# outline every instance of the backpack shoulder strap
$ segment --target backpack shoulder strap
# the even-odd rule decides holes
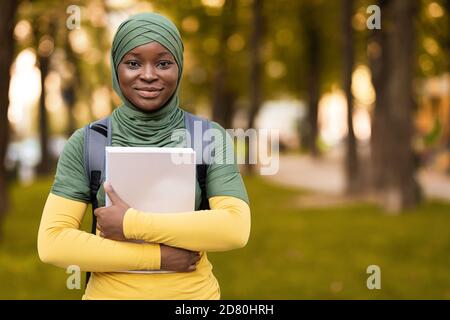
[[[201,191],[201,203],[199,209],[204,210],[210,209],[206,191],[206,180],[208,167],[211,162],[211,154],[210,150],[211,146],[209,141],[205,141],[205,137],[204,133],[211,128],[211,121],[199,117],[185,111],[185,127],[190,136],[190,146],[196,153],[196,163],[197,179],[199,183]]]
[[[111,133],[112,128],[110,116],[93,122],[85,126],[84,135],[84,144],[83,148],[84,154],[84,166],[90,189],[90,199],[92,206],[92,218],[91,233],[95,235],[97,222],[93,211],[98,208],[97,195],[99,189],[104,179],[105,157],[105,146],[111,145],[112,134]],[[85,286],[88,284],[91,273],[87,271]]]
[[[97,200],[97,193],[101,185],[105,178],[104,172],[105,160],[105,146],[111,145],[111,119],[109,116],[89,124],[85,127],[84,136],[84,164],[86,175],[89,181],[91,202],[94,211],[98,207]],[[93,231],[95,234],[95,224],[93,224]]]

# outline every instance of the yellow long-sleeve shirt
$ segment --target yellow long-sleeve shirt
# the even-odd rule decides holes
[[[205,251],[224,251],[240,248],[246,245],[250,231],[250,209],[246,202],[234,197],[224,196],[217,196],[209,199],[211,210],[167,214],[147,213],[130,208],[124,218],[124,233],[127,238],[147,241],[142,244],[110,240],[79,230],[81,222],[87,208],[87,204],[69,199],[50,193],[44,208],[38,236],[38,250],[41,261],[65,268],[71,265],[78,265],[82,271],[93,271],[83,299],[220,299],[220,289]],[[129,270],[158,270],[160,266],[160,252],[159,243],[202,252],[201,258],[195,272],[140,274],[119,272]]]

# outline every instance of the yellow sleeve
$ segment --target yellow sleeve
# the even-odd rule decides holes
[[[171,246],[183,248],[196,251],[225,251],[244,247],[248,240],[250,232],[250,209],[247,203],[237,198],[228,196],[217,196],[209,199],[209,202],[211,210],[207,210],[178,213],[150,213],[142,212],[132,208],[128,209],[125,215],[123,225],[125,238],[143,240],[148,242],[161,243]]]
[[[38,233],[38,249],[39,257],[43,262],[66,268],[70,265],[78,265],[82,271],[103,272],[109,272],[129,270],[153,270],[160,269],[160,251],[159,244],[141,244],[111,240],[79,230],[81,222],[87,207],[85,203],[64,198],[50,193],[45,204]]]

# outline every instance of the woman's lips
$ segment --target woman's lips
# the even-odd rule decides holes
[[[156,89],[158,90],[152,89],[151,90],[145,89],[135,89],[137,93],[140,97],[148,99],[149,98],[154,98],[158,97],[161,93],[163,89]]]

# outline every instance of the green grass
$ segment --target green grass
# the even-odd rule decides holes
[[[350,206],[321,209],[299,209],[291,205],[302,195],[300,191],[271,185],[258,178],[247,178],[246,183],[251,201],[252,215],[252,229],[250,241],[244,249],[221,253],[209,253],[214,266],[214,272],[221,285],[223,299],[426,299],[450,299],[450,204],[432,201],[424,204],[417,209],[397,216],[386,215],[375,205],[359,203]],[[26,187],[14,185],[11,190],[12,207],[4,227],[4,237],[0,247],[0,299],[81,299],[82,290],[67,290],[66,285],[67,275],[64,270],[41,263],[36,253],[36,238],[41,214],[51,183],[51,179],[41,179],[32,185]],[[369,290],[366,286],[366,268],[370,265],[378,265],[381,269],[381,290]]]
[[[344,207],[321,209],[296,209],[291,205],[300,195],[299,191],[276,187],[263,182],[260,178],[246,179],[251,202],[252,216],[252,230],[250,240],[246,248],[232,252],[209,254],[214,264],[214,271],[220,282],[224,298],[285,299],[376,299],[435,298],[450,299],[450,204],[438,202],[427,202],[418,209],[396,216],[385,215],[377,206],[363,203]],[[369,290],[366,285],[367,275],[366,270],[369,265],[378,265],[381,269],[381,290]]]

